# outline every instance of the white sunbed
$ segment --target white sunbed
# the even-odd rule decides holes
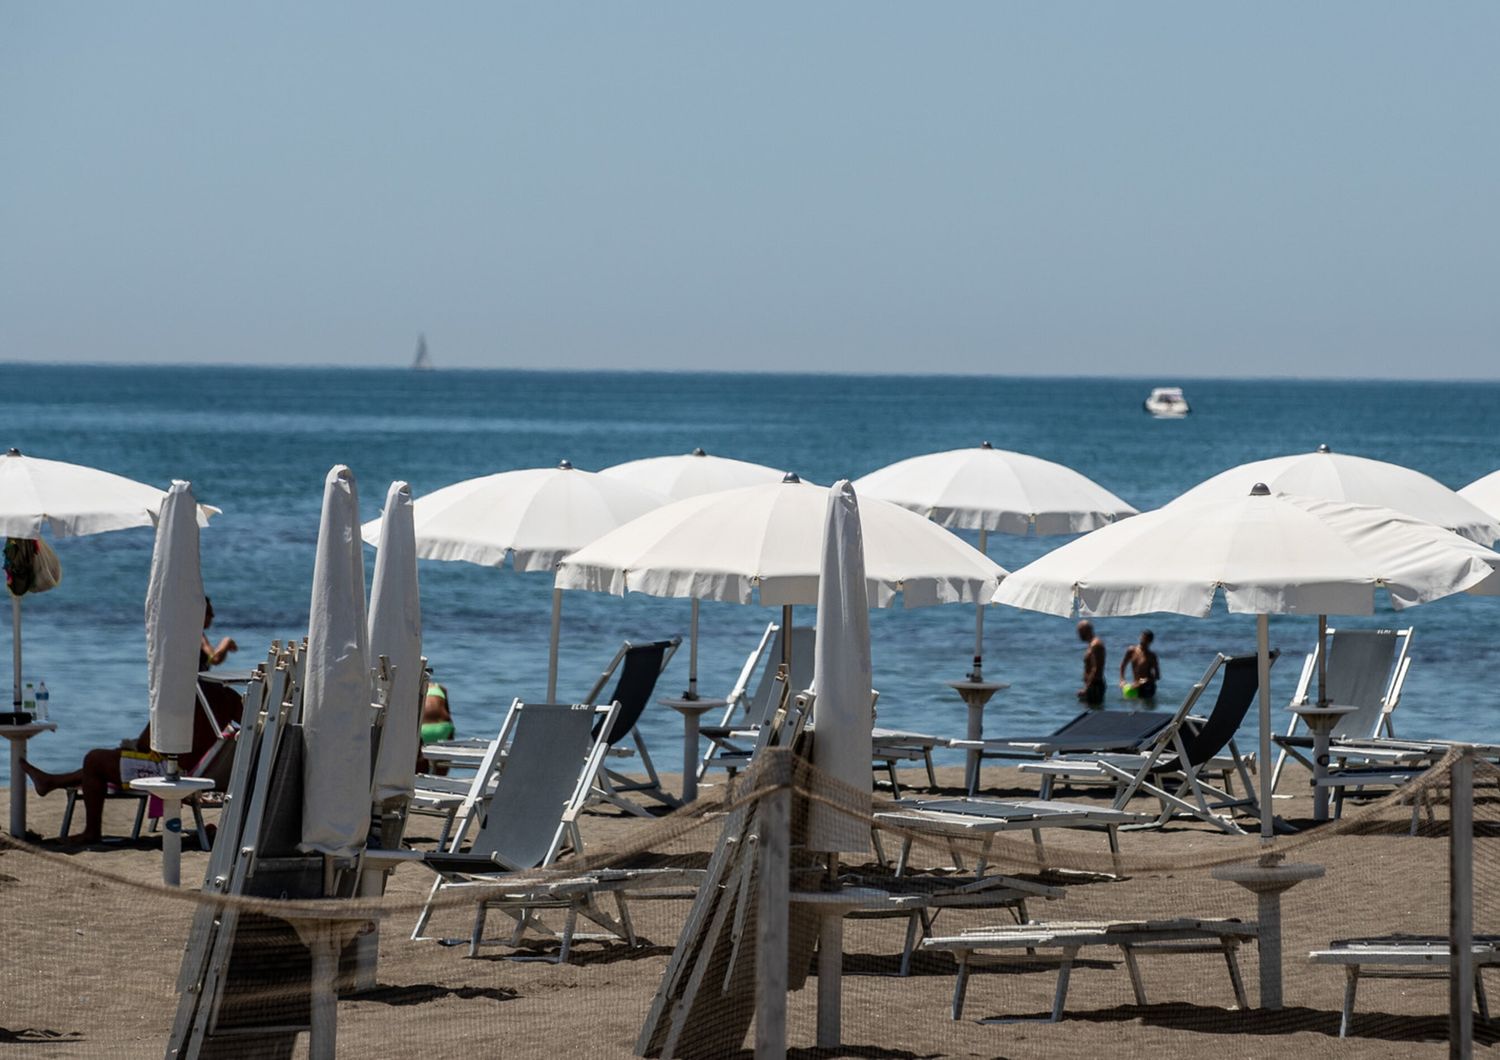
[[[1310,951],[1309,959],[1312,963],[1340,965],[1345,969],[1346,981],[1341,1014],[1339,1038],[1347,1037],[1352,1024],[1359,979],[1450,980],[1452,975],[1452,956],[1449,939],[1441,936],[1408,936],[1394,935],[1374,938],[1334,940],[1327,949]],[[1500,964],[1500,936],[1482,936],[1474,939],[1472,948],[1475,998],[1480,1017],[1487,1022],[1490,1018],[1481,976],[1482,969]]]

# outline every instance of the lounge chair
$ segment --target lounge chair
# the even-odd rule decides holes
[[[629,736],[646,772],[646,780],[637,780],[604,766],[595,781],[594,801],[605,801],[636,815],[650,816],[649,811],[622,796],[626,792],[640,793],[670,807],[677,807],[681,803],[663,788],[638,725],[639,720],[650,702],[660,676],[681,644],[681,637],[640,644],[625,641],[583,700],[586,704],[613,703],[618,708],[609,723],[598,721],[592,736],[603,735],[609,754],[619,756],[631,753],[620,744]],[[618,676],[613,693],[606,701],[599,698],[608,682],[617,672]]]
[[[781,626],[771,622],[766,628],[755,650],[750,653],[731,692],[725,698],[728,704],[719,724],[700,727],[700,735],[710,743],[699,765],[699,780],[711,769],[723,768],[732,776],[748,766],[763,725],[781,704],[785,686],[776,679],[783,657]],[[792,660],[788,684],[795,693],[811,685],[814,665],[815,633],[814,627],[794,627],[791,634]]]
[[[577,820],[603,767],[608,732],[619,714],[615,705],[524,704],[517,700],[511,707],[497,741],[508,750],[469,850],[460,851],[467,829],[455,830],[446,851],[425,855],[424,863],[439,875],[411,937],[421,938],[437,896],[452,888],[478,889],[478,898],[469,954],[478,953],[488,908],[500,908],[518,920],[514,944],[533,921],[532,909],[543,902],[529,901],[526,889],[508,889],[506,875],[551,866],[567,842],[576,853],[583,850]],[[629,930],[607,921],[587,896],[569,904],[570,913],[564,935],[564,953],[571,944],[575,911],[580,911],[625,937]]]
[[[1338,1037],[1345,1038],[1351,1028],[1358,984],[1361,978],[1450,980],[1452,975],[1452,956],[1449,938],[1445,936],[1394,935],[1373,938],[1334,940],[1327,949],[1310,951],[1309,959],[1312,963],[1341,965],[1345,970],[1346,982]],[[1481,975],[1482,969],[1500,964],[1500,936],[1478,936],[1472,942],[1475,1002],[1481,1019],[1488,1022],[1490,1017]]]
[[[1260,813],[1247,767],[1233,739],[1256,697],[1259,685],[1257,656],[1232,657],[1217,655],[1167,724],[1157,734],[1144,754],[1059,756],[1040,762],[1021,764],[1020,770],[1043,775],[1042,798],[1051,793],[1051,782],[1060,777],[1112,782],[1116,787],[1114,809],[1123,810],[1134,795],[1141,792],[1158,798],[1163,809],[1154,824],[1162,825],[1181,812],[1192,815],[1231,833],[1243,833],[1230,817],[1217,812],[1245,805]],[[1201,724],[1190,718],[1192,708],[1221,668],[1223,673],[1213,710]],[[1227,778],[1230,768],[1238,772],[1246,795],[1237,798],[1226,787],[1217,789],[1203,779],[1205,772],[1222,771]],[[1218,758],[1227,749],[1228,759]]]
[[[1330,703],[1357,708],[1340,718],[1330,734],[1333,741],[1363,741],[1395,736],[1391,715],[1398,705],[1411,662],[1409,652],[1413,629],[1329,629],[1325,693]],[[1275,790],[1289,753],[1311,769],[1312,764],[1303,752],[1312,748],[1313,742],[1300,715],[1295,714],[1285,734],[1275,737],[1281,747],[1271,781]],[[1301,707],[1313,702],[1317,694],[1318,649],[1306,655],[1291,707]]]
[[[1257,924],[1233,919],[1172,919],[1168,920],[1104,921],[1037,923],[974,929],[955,936],[931,938],[921,943],[923,951],[944,951],[954,954],[958,964],[950,1018],[961,1020],[973,955],[983,952],[1024,950],[1027,955],[1049,950],[1060,951],[1060,968],[1049,1023],[1062,1019],[1072,967],[1082,949],[1098,945],[1120,948],[1138,1006],[1148,1004],[1137,958],[1149,954],[1221,953],[1226,962],[1237,1008],[1249,1009],[1237,960],[1237,947],[1258,937]]]
[[[978,751],[981,759],[1034,760],[1060,754],[1099,753],[1127,753],[1143,751],[1172,718],[1171,713],[1152,711],[1085,710],[1052,733],[1032,736],[1006,737],[978,741],[950,740],[949,748],[967,751]],[[979,771],[975,769],[968,794],[974,796],[979,785]]]

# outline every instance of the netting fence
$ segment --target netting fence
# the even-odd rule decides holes
[[[732,783],[710,785],[692,805],[649,818],[598,805],[578,817],[576,835],[549,869],[479,878],[471,865],[434,893],[434,865],[402,859],[367,896],[301,902],[333,873],[353,871],[264,845],[238,894],[215,889],[213,873],[236,858],[186,850],[182,889],[161,886],[159,844],[151,838],[69,853],[52,844],[0,839],[0,1041],[9,1056],[309,1056],[317,1020],[335,1018],[339,1056],[749,1056],[781,1019],[793,1055],[886,1057],[1152,1055],[1263,1056],[1291,1050],[1355,1056],[1438,1055],[1450,1049],[1450,1002],[1468,997],[1454,986],[1450,953],[1453,883],[1449,859],[1472,848],[1472,925],[1478,984],[1500,930],[1500,768],[1457,751],[1392,793],[1352,797],[1338,820],[1277,838],[1270,858],[1259,840],[1191,819],[1119,833],[1116,852],[1104,826],[1015,828],[977,833],[904,826],[893,802],[878,793],[874,804],[816,774],[801,752],[771,748]],[[1280,894],[1280,1008],[1265,1006],[1266,904],[1232,877],[1261,862],[1272,873],[1321,868]],[[873,835],[870,852],[830,859],[805,849],[807,813],[818,805]],[[1307,824],[1306,774],[1290,772],[1275,810],[1282,819]],[[412,815],[404,824],[404,846],[432,852],[445,830],[443,818]],[[1015,770],[987,770],[986,795],[1014,800],[1036,795]],[[1482,1010],[1475,1010],[1472,1036],[1481,1051],[1500,1040]],[[60,799],[33,801],[36,828],[56,827]],[[937,795],[959,795],[957,771],[941,770]],[[123,832],[131,809],[111,803],[107,826]],[[902,776],[924,798],[925,775]]]

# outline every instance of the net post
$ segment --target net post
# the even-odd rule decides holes
[[[1450,767],[1450,994],[1449,1033],[1450,1057],[1471,1057],[1473,1044],[1473,993],[1474,989],[1473,924],[1473,748],[1465,748],[1460,751]]]
[[[769,789],[758,798],[759,907],[757,916],[755,1050],[755,1060],[784,1060],[786,1053],[786,1011],[789,951],[789,860],[791,753],[773,750],[766,754],[765,769],[761,776],[762,785]]]

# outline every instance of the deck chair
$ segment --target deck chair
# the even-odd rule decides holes
[[[1411,662],[1409,652],[1413,629],[1329,629],[1326,686],[1329,702],[1358,708],[1340,719],[1331,733],[1332,740],[1369,740],[1395,736],[1390,714],[1397,708]],[[1281,747],[1271,781],[1274,790],[1289,754],[1310,767],[1311,763],[1302,752],[1313,747],[1301,716],[1294,714],[1285,734],[1275,739]],[[1306,656],[1291,707],[1306,706],[1316,697],[1318,652],[1317,648]]]
[[[978,750],[981,758],[1024,760],[1044,759],[1060,754],[1099,753],[1128,753],[1142,751],[1148,747],[1151,741],[1172,719],[1172,715],[1163,711],[1091,710],[1083,711],[1052,733],[1032,736],[1002,737],[980,741],[950,740],[947,745],[953,749],[967,751]],[[980,773],[975,770],[968,794],[974,797],[978,787]]]
[[[650,816],[649,811],[623,797],[624,792],[640,793],[670,807],[677,807],[681,803],[663,788],[638,725],[640,719],[650,701],[660,677],[681,643],[680,636],[671,639],[637,644],[626,640],[583,700],[588,704],[598,704],[600,695],[612,676],[619,674],[612,696],[602,702],[615,704],[618,708],[606,729],[602,720],[596,723],[593,736],[603,735],[610,755],[624,755],[631,752],[620,746],[629,735],[645,769],[646,780],[638,780],[606,767],[600,770],[595,782],[593,800],[608,802],[635,815]]]
[[[769,623],[757,646],[748,656],[734,687],[726,698],[728,704],[718,725],[701,726],[699,734],[709,742],[699,766],[698,773],[700,781],[710,769],[723,768],[732,776],[748,766],[754,750],[757,735],[772,712],[778,708],[781,698],[776,677],[783,656],[781,628],[777,623]],[[794,627],[791,634],[792,660],[789,685],[795,692],[807,688],[812,682],[815,646],[815,629],[811,627]]]
[[[603,767],[608,734],[619,713],[616,705],[525,704],[518,700],[511,706],[497,741],[508,749],[486,809],[478,817],[478,827],[468,851],[460,850],[469,829],[455,830],[446,850],[426,855],[422,861],[438,875],[411,937],[421,938],[438,895],[451,888],[479,888],[470,942],[470,955],[477,954],[489,908],[501,908],[517,920],[514,945],[535,919],[526,902],[505,890],[505,875],[551,866],[566,844],[579,853],[584,845],[576,822]],[[627,930],[594,908],[591,899],[583,902],[585,915],[624,937]],[[574,917],[570,915],[563,946],[571,944]]]
[[[1153,825],[1161,827],[1180,812],[1195,816],[1229,833],[1244,833],[1228,815],[1218,812],[1244,806],[1259,814],[1249,771],[1233,740],[1259,691],[1258,660],[1254,655],[1230,657],[1218,654],[1172,717],[1171,721],[1154,737],[1146,753],[1129,755],[1067,755],[1020,766],[1021,771],[1044,774],[1044,799],[1050,791],[1048,782],[1060,776],[1094,778],[1116,783],[1115,809],[1124,810],[1130,799],[1140,792],[1158,798],[1163,809]],[[1208,717],[1199,724],[1189,717],[1193,707],[1219,671],[1223,670],[1218,696]],[[1204,774],[1217,764],[1227,776],[1230,767],[1238,772],[1245,794],[1236,798],[1227,787],[1217,788],[1204,781]],[[1227,748],[1229,762],[1216,761]],[[1272,652],[1273,665],[1279,653]]]

